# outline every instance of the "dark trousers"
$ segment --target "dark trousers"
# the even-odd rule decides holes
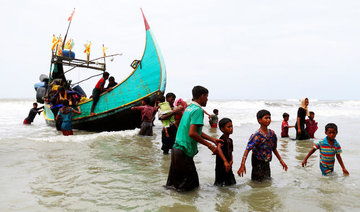
[[[178,191],[190,191],[195,189],[200,186],[199,185],[199,180],[195,165],[192,157],[188,157],[183,151],[179,149],[173,148],[171,152],[171,163],[168,178],[167,180],[166,187],[170,189],[174,189]]]
[[[255,155],[253,153],[252,155],[252,161],[251,159],[252,168],[251,179],[257,181],[261,181],[269,179],[271,179],[270,163],[268,160],[267,162],[262,160],[257,159]]]
[[[176,135],[177,129],[175,125],[171,125],[171,126],[167,128],[169,136],[170,137],[166,137],[165,129],[162,130],[162,145],[161,149],[162,149],[164,153],[168,153],[170,149],[172,149],[173,146],[175,142]]]

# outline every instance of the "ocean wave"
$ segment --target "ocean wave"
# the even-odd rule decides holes
[[[70,136],[63,136],[61,132],[57,131],[55,135],[44,137],[35,137],[29,139],[31,140],[41,142],[58,143],[56,142],[75,143],[86,143],[99,140],[113,140],[127,138],[132,137],[138,135],[139,131],[139,129],[133,129],[135,130],[115,131],[95,133],[94,133],[86,131],[80,131],[74,130],[74,135]],[[56,131],[55,128],[50,128],[55,131]]]

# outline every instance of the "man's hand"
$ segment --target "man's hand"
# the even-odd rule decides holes
[[[221,144],[221,145],[225,142],[221,139],[214,139],[214,142],[216,145]]]

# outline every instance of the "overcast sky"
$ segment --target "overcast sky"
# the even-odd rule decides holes
[[[306,0],[252,1],[234,0],[230,1],[194,0],[171,1],[167,0],[130,0],[98,1],[80,0],[48,1],[20,0],[18,1],[2,1],[1,14],[0,65],[1,81],[0,98],[20,98],[35,99],[34,83],[38,82],[39,74],[49,74],[52,35],[64,35],[68,24],[67,20],[73,9],[76,8],[68,38],[73,38],[75,42],[74,50],[77,58],[85,59],[84,49],[83,45],[88,41],[92,41],[91,59],[102,55],[101,45],[105,44],[108,48],[107,54],[124,53],[121,57],[115,58],[114,62],[108,61],[107,69],[120,83],[131,71],[130,64],[132,60],[141,58],[145,44],[145,31],[140,9],[142,8],[161,49],[167,70],[167,83],[166,92],[174,92],[179,97],[190,98],[193,85],[203,85],[210,90],[209,99],[299,99],[305,97],[328,100],[349,99],[360,100],[359,70],[360,60],[360,1],[314,1]],[[97,73],[90,70],[73,71],[69,76],[74,82]],[[89,95],[98,78],[81,85]]]

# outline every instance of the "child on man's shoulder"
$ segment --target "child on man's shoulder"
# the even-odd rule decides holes
[[[236,184],[236,181],[234,175],[232,171],[233,158],[232,154],[233,150],[233,142],[231,138],[229,137],[233,132],[233,127],[231,119],[227,118],[224,118],[219,121],[219,127],[223,134],[220,138],[225,142],[222,144],[220,143],[217,145],[219,153],[216,157],[215,178],[215,183],[213,184],[220,186],[226,186]]]
[[[238,171],[238,175],[242,177],[246,171],[245,163],[248,155],[249,151],[253,150],[252,157],[252,169],[251,178],[252,180],[261,181],[271,178],[270,169],[270,162],[272,159],[272,151],[280,162],[286,172],[288,168],[282,159],[277,150],[277,137],[274,131],[268,128],[271,122],[271,115],[269,111],[265,110],[260,110],[257,114],[257,119],[260,125],[260,127],[250,138],[242,159],[241,165]]]
[[[322,173],[325,176],[333,174],[335,159],[335,155],[343,171],[343,174],[348,175],[349,175],[349,173],[345,167],[341,157],[342,150],[340,145],[335,138],[338,132],[337,126],[333,123],[330,123],[325,126],[325,134],[327,135],[323,140],[316,143],[305,158],[302,163],[303,168],[307,165],[307,160],[318,148],[320,151],[320,169]]]

